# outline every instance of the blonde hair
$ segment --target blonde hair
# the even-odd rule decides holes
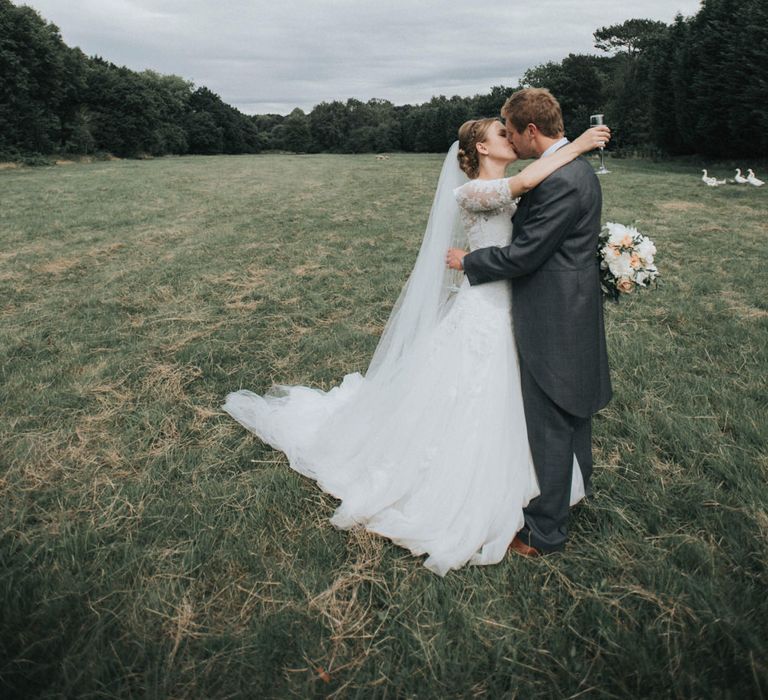
[[[479,171],[479,155],[476,147],[478,143],[484,141],[489,130],[492,125],[500,122],[495,118],[472,119],[462,124],[458,131],[459,147],[457,156],[461,170],[471,179],[477,178]]]
[[[545,88],[525,88],[514,93],[507,99],[501,110],[502,116],[510,120],[517,133],[522,133],[530,123],[534,124],[543,135],[550,138],[555,138],[563,135],[564,129],[561,109],[557,99]]]

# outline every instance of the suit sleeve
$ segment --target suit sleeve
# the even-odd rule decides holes
[[[550,177],[539,185],[529,196],[534,197],[530,204],[524,235],[517,235],[508,247],[489,247],[476,250],[463,257],[463,266],[466,275],[472,285],[504,279],[510,279],[530,274],[544,264],[560,246],[568,234],[576,225],[580,211],[578,190],[573,179]]]

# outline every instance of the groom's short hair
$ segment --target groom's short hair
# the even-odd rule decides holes
[[[502,116],[509,119],[517,132],[521,133],[525,130],[528,124],[534,124],[543,135],[552,138],[562,136],[564,129],[561,109],[557,99],[545,88],[524,88],[512,94],[503,105],[501,112]]]

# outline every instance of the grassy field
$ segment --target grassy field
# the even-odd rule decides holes
[[[349,371],[365,369],[394,299],[415,258],[442,156],[395,155],[383,162],[368,156],[247,156],[121,161],[0,172],[0,490],[0,681],[5,697],[243,697],[736,698],[768,696],[768,406],[767,188],[705,187],[695,166],[614,160],[604,183],[604,220],[632,224],[655,239],[664,283],[658,290],[606,308],[615,398],[595,421],[595,498],[574,511],[568,551],[539,561],[511,557],[495,567],[469,567],[440,580],[400,548],[363,532],[338,532],[327,522],[336,504],[218,409],[226,392],[243,386],[261,392],[274,381],[330,387]]]

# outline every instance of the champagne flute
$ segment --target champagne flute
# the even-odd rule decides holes
[[[595,172],[598,174],[608,174],[610,171],[605,167],[604,160],[604,147],[599,147],[600,155],[600,168]],[[604,124],[604,114],[594,114],[590,116],[590,127],[596,126]]]

